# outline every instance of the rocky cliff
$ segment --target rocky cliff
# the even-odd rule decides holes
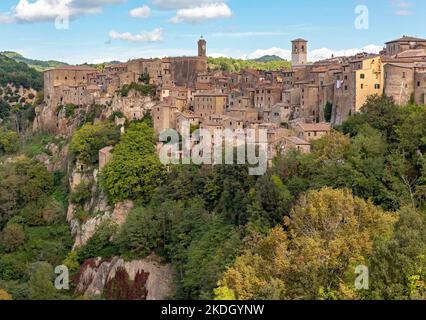
[[[163,300],[169,298],[173,291],[172,278],[172,269],[170,265],[162,263],[161,259],[154,254],[145,259],[127,262],[118,257],[107,260],[103,260],[99,258],[88,260],[84,263],[74,280],[76,284],[76,294],[91,297],[101,297],[111,300]]]
[[[151,111],[158,102],[150,97],[141,96],[138,92],[131,90],[125,98],[119,92],[112,96],[102,96],[95,98],[95,105],[81,106],[68,105],[62,106],[42,104],[35,109],[36,115],[33,124],[33,131],[65,135],[69,137],[73,134],[76,129],[90,118],[90,121],[96,121],[108,119],[119,114],[128,119],[129,121],[142,119],[146,113]]]

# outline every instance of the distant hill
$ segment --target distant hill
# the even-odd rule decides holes
[[[36,90],[41,90],[43,86],[43,77],[42,73],[30,67],[25,63],[16,61],[0,53],[0,86],[5,87],[8,83],[12,83],[16,86],[22,86],[26,88],[32,88]]]
[[[1,54],[16,61],[17,62],[22,62],[26,64],[30,67],[37,70],[38,71],[44,71],[48,69],[68,65],[68,64],[63,62],[52,60],[45,61],[32,59],[27,58],[16,52],[8,51],[4,51],[6,52],[0,52],[0,54]]]
[[[253,59],[254,61],[259,62],[264,62],[279,61],[283,61],[285,60],[280,57],[275,55],[266,55],[257,59]]]

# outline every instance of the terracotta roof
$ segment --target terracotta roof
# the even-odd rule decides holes
[[[284,137],[284,139],[289,141],[297,145],[310,145],[310,143],[297,137],[293,136],[289,137]]]
[[[305,131],[329,131],[331,128],[330,124],[326,123],[298,123],[298,127],[299,126]]]
[[[55,68],[53,68],[46,71],[60,70],[77,71],[85,71],[94,72],[98,71],[94,68],[90,66],[86,65],[81,65],[77,66],[63,66]]]
[[[391,41],[385,43],[388,44],[398,42],[426,42],[426,39],[418,38],[410,36],[405,36],[404,34],[404,36],[398,39]]]
[[[405,51],[396,55],[396,58],[411,58],[426,57],[426,49],[411,49],[406,51]]]
[[[212,90],[213,88],[214,87],[210,84],[206,83],[201,83],[197,82],[196,85],[196,90]]]

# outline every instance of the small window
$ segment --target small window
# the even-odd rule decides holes
[[[365,74],[360,74],[360,78],[363,79],[365,79]]]
[[[380,84],[375,84],[374,88],[376,89],[380,89]]]

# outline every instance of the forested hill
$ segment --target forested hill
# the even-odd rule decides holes
[[[5,87],[8,83],[12,83],[16,86],[22,86],[25,88],[32,88],[36,90],[41,90],[43,86],[43,78],[42,73],[30,67],[26,64],[22,62],[18,62],[0,53],[0,86]]]
[[[230,58],[225,57],[213,58],[208,58],[208,66],[211,71],[220,70],[231,72],[238,72],[242,69],[248,68],[269,71],[274,71],[282,69],[291,67],[291,63],[278,57],[275,59],[271,56],[267,56],[254,60],[246,60]]]
[[[62,62],[53,60],[49,60],[47,61],[31,59],[27,58],[16,52],[9,51],[5,51],[0,53],[1,54],[16,61],[17,62],[22,62],[26,64],[30,67],[37,70],[38,71],[44,71],[48,69],[67,65],[69,64]]]

